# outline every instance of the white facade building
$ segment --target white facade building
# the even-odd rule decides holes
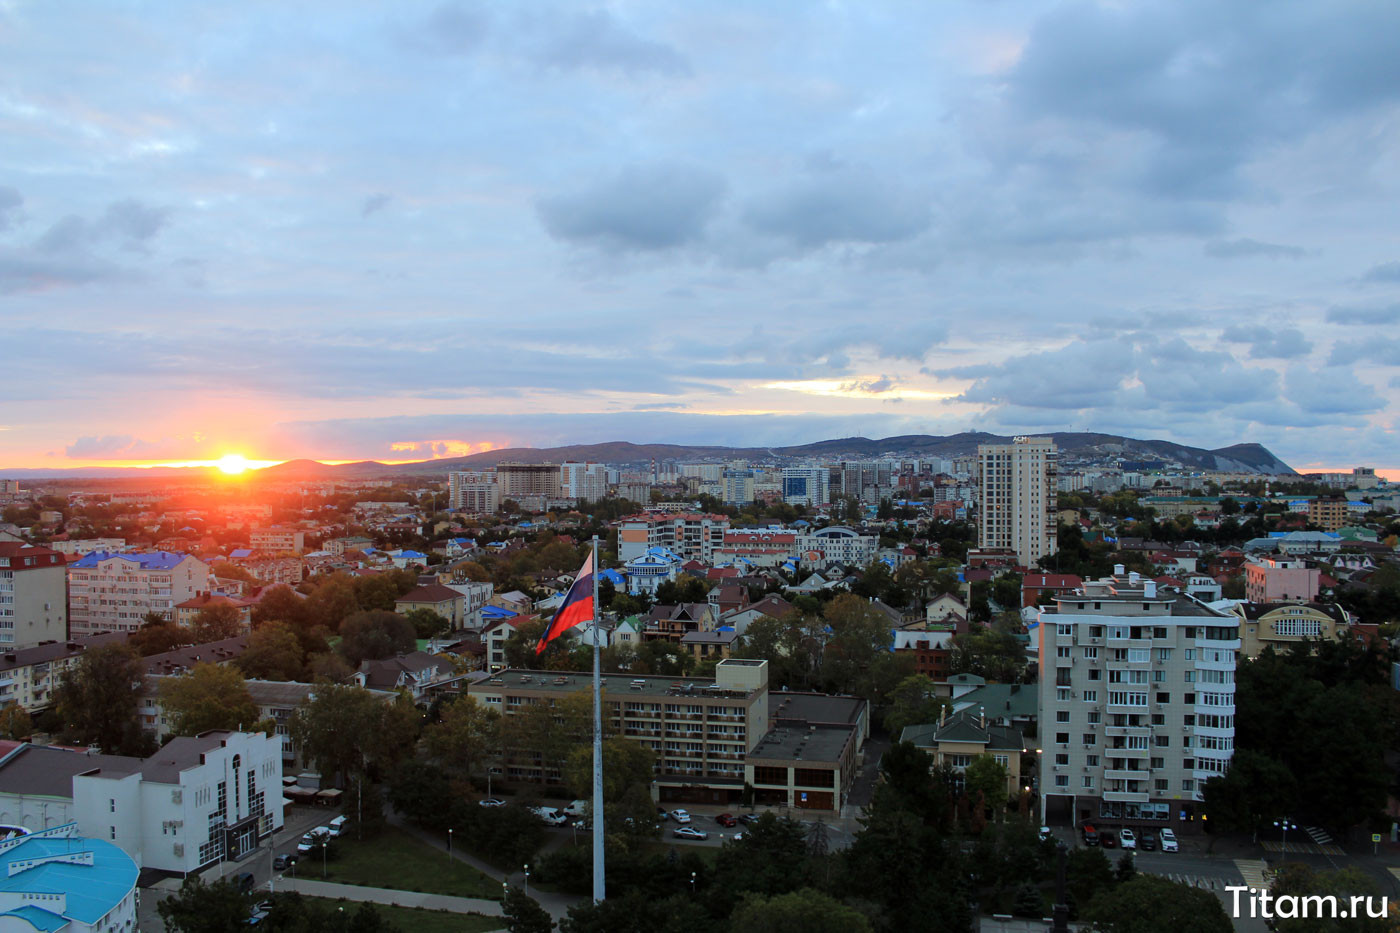
[[[781,482],[783,501],[791,505],[800,505],[810,507],[821,507],[830,504],[830,470],[823,466],[807,466],[803,467],[784,467],[781,472]]]
[[[560,465],[560,495],[565,498],[591,502],[599,501],[606,496],[608,485],[608,472],[606,467],[599,463],[566,462]]]
[[[1085,584],[1081,589],[1055,597],[1055,606],[1041,611],[1038,626],[1040,672],[1040,786],[1045,821],[1066,826],[1102,821],[1141,827],[1170,826],[1179,831],[1200,831],[1201,787],[1207,779],[1225,774],[1233,753],[1236,657],[1241,645],[1238,619],[1170,588],[1123,572],[1120,564],[1116,576]]]
[[[68,636],[68,612],[66,562],[61,554],[48,548],[15,542],[0,542],[0,648],[10,650],[50,641],[64,641]]]
[[[851,567],[864,567],[874,560],[878,550],[879,540],[878,536],[862,534],[846,526],[828,526],[816,531],[798,535],[796,545],[803,566],[821,569],[834,564],[840,564]]]
[[[192,556],[169,552],[111,553],[95,550],[68,567],[71,633],[74,637],[115,631],[130,632],[139,629],[146,614],[154,612],[174,620],[175,606],[209,589],[210,566]]]
[[[1047,438],[1018,437],[1009,445],[979,445],[978,454],[981,477],[979,507],[979,547],[1010,549],[1016,551],[1018,563],[1032,569],[1040,558],[1053,554],[1057,549],[1056,476],[1057,446]]]

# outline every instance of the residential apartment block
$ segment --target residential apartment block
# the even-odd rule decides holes
[[[305,548],[303,531],[272,527],[270,528],[255,528],[250,533],[250,547],[254,550],[258,550],[274,553],[301,553]]]
[[[729,517],[720,514],[651,512],[622,519],[619,529],[619,559],[624,562],[643,556],[650,547],[664,547],[686,560],[695,559],[711,564],[716,549],[723,544],[725,534],[729,528]]]
[[[809,533],[798,534],[796,541],[797,552],[803,566],[809,568],[823,569],[834,564],[857,568],[864,567],[875,559],[879,546],[879,535],[864,535],[848,527],[831,525]]]
[[[51,704],[53,692],[60,682],[64,671],[77,662],[83,653],[91,647],[125,643],[126,635],[118,632],[68,641],[59,641],[9,650],[0,655],[0,706],[17,703],[32,714],[45,709]]]
[[[808,507],[822,507],[830,503],[830,470],[822,465],[812,467],[783,467],[781,474],[782,494],[784,502],[793,505],[800,505]]]
[[[601,463],[567,462],[559,466],[559,496],[582,501],[595,502],[604,498],[607,492],[607,468]]]
[[[1063,825],[1103,821],[1175,827],[1178,831],[1201,828],[1196,816],[1204,780],[1226,773],[1233,752],[1236,658],[1241,646],[1239,620],[1172,589],[1121,571],[1121,564],[1113,577],[1086,583],[1078,591],[1055,596],[1055,607],[1042,610],[1038,624],[1040,683],[1040,787],[1045,821]]]
[[[979,496],[979,547],[984,549],[1003,548],[1014,550],[1022,567],[1034,567],[1040,558],[1053,554],[1057,549],[1056,482],[1057,446],[1048,438],[1016,437],[1010,445],[978,445],[978,459],[981,478]]]
[[[1246,598],[1252,603],[1296,602],[1305,603],[1316,599],[1319,590],[1321,571],[1300,558],[1269,556],[1251,557],[1244,567]]]
[[[497,465],[495,475],[501,499],[520,499],[526,497],[559,498],[560,494],[560,466],[554,463],[534,464],[503,462]]]
[[[1312,524],[1319,526],[1326,532],[1334,532],[1350,523],[1348,501],[1345,497],[1315,498],[1309,502],[1308,513],[1308,521]]]
[[[165,552],[119,553],[95,551],[68,566],[70,607],[69,618],[72,635],[79,636],[115,631],[130,632],[139,629],[146,613],[156,613],[173,620],[176,605],[209,589],[209,565],[192,556]]]
[[[16,542],[0,542],[0,649],[24,647],[46,641],[62,641],[68,638],[68,615],[66,561],[61,554],[48,548]]]

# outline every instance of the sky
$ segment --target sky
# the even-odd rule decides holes
[[[1370,2],[876,3],[213,3],[0,1],[0,469],[251,459],[410,460],[497,448],[611,441],[777,445],[856,435],[1093,430],[1209,447],[1261,442],[1295,467],[1400,466],[1400,3]]]

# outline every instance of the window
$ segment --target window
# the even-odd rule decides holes
[[[1093,668],[1088,671],[1088,680],[1092,682],[1097,682],[1102,680],[1102,670],[1097,668]]]
[[[1097,742],[1097,737],[1095,733],[1084,733],[1082,737],[1083,739],[1083,744],[1088,745],[1095,745]]]
[[[1182,780],[1182,791],[1194,791],[1194,780],[1189,778]]]
[[[1097,702],[1097,690],[1085,690],[1083,693],[1083,698],[1086,703],[1090,703]],[[1096,721],[1097,713],[1091,713],[1091,721]]]
[[[1151,724],[1154,726],[1161,726],[1165,725],[1165,718],[1163,714],[1152,714],[1151,719]]]
[[[1191,661],[1195,661],[1195,648],[1186,648],[1184,651],[1184,660]]]
[[[1066,710],[1058,710],[1056,713],[1056,719],[1057,723],[1068,723],[1070,720],[1070,713]]]
[[[992,755],[995,762],[1005,768],[1009,768],[1009,756],[1005,755]]]
[[[1072,699],[1071,695],[1072,691],[1066,687],[1058,687],[1056,690],[1056,699],[1060,702],[1067,702]]]
[[[1155,770],[1165,767],[1165,759],[1161,757],[1152,757],[1150,760],[1150,768]]]
[[[1066,687],[1071,686],[1071,668],[1067,667],[1058,667],[1056,670],[1056,685]]]
[[[1092,790],[1094,788],[1095,780],[1093,776],[1085,775],[1082,780],[1082,784],[1083,788]]]
[[[109,812],[115,813],[115,799],[109,799]]]
[[[1068,786],[1068,775],[1062,775],[1055,775],[1055,786],[1063,788]]]
[[[1084,654],[1084,658],[1087,660],[1097,660],[1099,656],[1099,648],[1091,646],[1083,648]]]
[[[1156,692],[1156,702],[1164,704],[1170,704],[1170,694],[1166,692]]]
[[[1086,765],[1090,767],[1097,767],[1099,764],[1099,755],[1086,755],[1085,759]]]
[[[1056,743],[1063,745],[1067,745],[1069,742],[1069,732],[1056,732]]]
[[[1166,627],[1153,627],[1153,638],[1158,639],[1164,639],[1168,637],[1167,631]],[[1166,648],[1161,650],[1167,650]]]
[[[1098,710],[1088,712],[1088,723],[1092,725],[1098,725],[1101,721],[1101,715]]]
[[[1168,791],[1169,785],[1168,779],[1155,779],[1154,784],[1155,791],[1160,792],[1164,792]]]
[[[1166,683],[1166,672],[1163,670],[1154,670],[1152,673],[1152,683]]]
[[[1154,735],[1154,743],[1156,747],[1169,747],[1170,741],[1170,737],[1165,735]]]
[[[1055,765],[1067,765],[1069,762],[1069,757],[1067,753],[1057,753],[1055,756]]]
[[[109,827],[110,839],[115,840],[116,836],[115,826]]]
[[[1072,650],[1070,646],[1057,646],[1057,658],[1066,659],[1070,659]]]
[[[1196,671],[1192,670],[1183,671],[1183,679],[1185,683],[1194,683],[1196,680]]]

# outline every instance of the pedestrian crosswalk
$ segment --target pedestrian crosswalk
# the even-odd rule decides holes
[[[1242,878],[1244,884],[1248,887],[1258,889],[1266,889],[1270,886],[1269,874],[1266,863],[1261,860],[1251,860],[1235,859],[1234,863]]]
[[[1323,828],[1312,826],[1305,826],[1304,830],[1314,842],[1320,846],[1327,846],[1334,842],[1333,838]]]
[[[1290,839],[1285,848],[1280,840],[1266,840],[1262,842],[1262,847],[1269,853],[1282,856],[1307,854],[1316,855],[1345,855],[1345,850],[1333,843],[1318,844],[1316,843]]]
[[[1177,883],[1208,890],[1219,890],[1223,888],[1224,882],[1220,878],[1183,873],[1152,872],[1158,876]]]

